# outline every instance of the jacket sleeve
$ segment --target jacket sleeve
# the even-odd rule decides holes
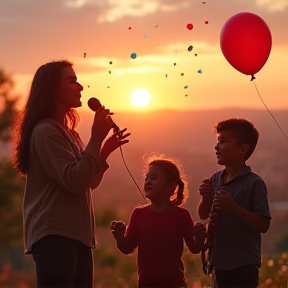
[[[99,165],[100,161],[99,156],[96,151],[94,151],[92,147],[88,145],[82,153],[82,155],[78,160],[72,148],[59,129],[48,123],[41,123],[34,128],[31,138],[30,147],[30,156],[39,167],[39,169],[43,169],[48,176],[69,192],[75,195],[86,193],[90,186],[92,180],[101,167]]]

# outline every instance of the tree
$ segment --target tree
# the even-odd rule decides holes
[[[0,141],[7,143],[11,140],[11,130],[10,130],[12,126],[13,120],[17,112],[15,107],[18,100],[18,98],[16,97],[11,98],[11,90],[13,89],[14,83],[11,78],[7,73],[5,73],[3,69],[0,69]]]
[[[20,177],[17,172],[13,167],[10,160],[10,154],[1,156],[0,163],[0,248],[4,248],[16,242],[22,241],[23,230],[22,227],[22,200],[24,188],[24,178]],[[8,147],[11,141],[12,136],[11,133],[11,129],[13,124],[13,120],[17,113],[16,106],[18,99],[17,97],[12,97],[11,93],[14,84],[10,75],[4,72],[4,70],[0,69],[0,145],[1,143],[0,149]]]

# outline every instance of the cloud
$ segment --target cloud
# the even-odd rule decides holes
[[[149,14],[153,14],[157,12],[169,12],[181,9],[186,8],[190,5],[188,1],[183,1],[147,0],[108,0],[66,0],[65,5],[70,8],[77,8],[82,7],[88,5],[93,6],[97,6],[101,9],[100,14],[98,17],[98,22],[102,23],[105,22],[114,22],[123,18],[127,16],[134,17],[145,16]]]
[[[268,11],[273,12],[281,11],[285,11],[288,6],[288,1],[286,0],[256,0],[256,3],[258,6],[266,8]]]
[[[86,0],[66,0],[65,2],[65,6],[72,8],[76,8],[81,7],[87,4],[87,2],[90,2]]]

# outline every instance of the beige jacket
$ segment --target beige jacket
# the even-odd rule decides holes
[[[30,147],[29,169],[27,173],[23,207],[25,254],[30,254],[32,249],[32,245],[43,237],[49,235],[56,234],[80,241],[91,248],[95,248],[96,244],[94,214],[94,210],[90,186],[93,179],[97,173],[103,173],[108,169],[109,165],[104,161],[99,158],[99,156],[89,144],[84,150],[84,145],[77,132],[71,133],[62,126],[51,120],[45,120],[35,126],[32,133]]]

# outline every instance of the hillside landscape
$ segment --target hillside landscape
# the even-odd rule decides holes
[[[288,151],[288,141],[282,133],[272,117],[266,110],[253,110],[230,108],[232,109],[206,110],[194,110],[183,112],[172,111],[130,112],[118,112],[113,115],[114,120],[120,128],[127,127],[131,134],[129,143],[124,146],[122,150],[125,161],[132,175],[142,191],[143,182],[144,156],[154,152],[178,159],[181,164],[188,181],[189,197],[185,205],[190,211],[194,219],[198,221],[197,208],[200,198],[198,191],[198,187],[203,178],[208,177],[211,173],[223,168],[216,163],[214,147],[215,143],[214,125],[220,120],[230,117],[241,117],[252,121],[258,129],[260,136],[256,149],[247,163],[257,173],[261,176],[267,185],[271,211],[273,217],[271,227],[264,239],[264,247],[267,252],[274,252],[278,240],[283,237],[283,233],[288,235],[285,221],[288,215],[288,164],[286,155]],[[108,161],[110,168],[106,173],[100,186],[93,192],[95,209],[113,209],[122,220],[128,221],[131,211],[135,206],[147,203],[142,197],[125,166],[119,149],[109,157]],[[86,144],[90,136],[91,126],[94,113],[80,108],[81,123],[78,131]],[[288,133],[288,110],[283,110],[271,111],[286,136]],[[0,156],[9,157],[10,151],[9,147],[3,145],[0,149]]]
[[[131,133],[130,142],[123,147],[124,158],[135,180],[142,190],[143,178],[143,155],[151,152],[162,153],[169,157],[175,157],[181,162],[189,184],[189,197],[185,205],[192,213],[194,220],[198,220],[196,209],[200,199],[198,192],[198,186],[201,180],[222,167],[216,163],[214,148],[215,142],[215,136],[213,132],[213,128],[217,121],[230,117],[241,117],[252,121],[258,129],[260,137],[256,150],[248,161],[248,165],[263,178],[267,185],[273,220],[269,231],[264,238],[264,248],[268,251],[273,251],[278,235],[286,231],[286,221],[288,214],[288,210],[276,210],[274,203],[288,203],[288,165],[286,157],[288,150],[288,142],[271,116],[266,110],[249,110],[232,109],[193,111],[182,112],[170,111],[138,112],[118,112],[113,115],[114,121],[122,128],[127,127]],[[94,193],[94,203],[96,208],[107,207],[112,207],[116,209],[119,216],[128,221],[131,211],[136,205],[146,203],[143,199],[125,167],[119,151],[115,151],[109,159],[110,169],[106,174],[100,186]],[[91,125],[94,113],[88,111],[81,114],[82,123],[78,130],[86,144],[89,138]],[[288,135],[288,111],[272,111],[274,116],[284,133]]]

